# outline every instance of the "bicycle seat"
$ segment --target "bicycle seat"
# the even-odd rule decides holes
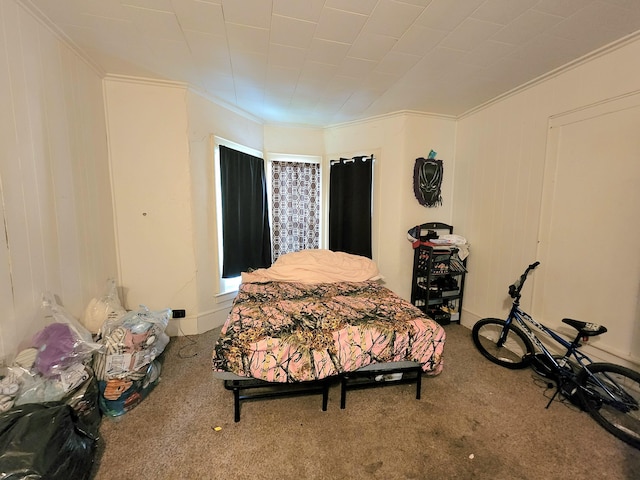
[[[586,322],[567,318],[565,318],[561,321],[573,327],[579,331],[580,335],[585,336],[596,336],[607,332],[606,327],[593,323]]]

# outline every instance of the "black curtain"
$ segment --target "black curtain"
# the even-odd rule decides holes
[[[271,245],[264,163],[263,159],[220,145],[220,158],[223,240],[223,278],[231,278],[251,269],[264,268],[271,266]]]
[[[330,171],[329,222],[329,249],[368,257],[372,257],[371,237],[372,213],[372,194],[373,156],[369,157],[357,157],[331,162]]]

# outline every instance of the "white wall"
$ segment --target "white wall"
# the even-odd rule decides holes
[[[316,155],[325,155],[325,167],[330,158],[359,153],[376,154],[374,197],[374,256],[386,278],[388,286],[406,298],[410,296],[410,275],[413,253],[406,234],[411,226],[428,221],[451,221],[455,122],[450,119],[411,114],[403,114],[326,129],[274,126],[264,126],[256,120],[223,107],[194,92],[179,87],[119,78],[105,81],[114,189],[121,285],[127,290],[126,307],[133,308],[140,302],[152,308],[187,308],[187,318],[179,323],[183,334],[202,332],[219,325],[227,318],[233,294],[220,294],[213,161],[213,135],[265,152]],[[430,148],[436,149],[445,161],[445,177],[443,187],[444,206],[428,210],[419,205],[413,194],[412,179],[415,158],[428,155]]]
[[[324,132],[322,128],[291,127],[270,125],[264,125],[264,147],[265,153],[289,154],[302,155],[322,156],[325,150],[324,139]]]
[[[545,249],[539,247],[539,241],[553,236],[553,226],[548,221],[554,210],[560,211],[562,198],[558,197],[548,204],[551,211],[545,218],[541,208],[546,192],[553,191],[554,174],[545,176],[545,163],[550,161],[547,149],[550,138],[549,122],[555,117],[610,101],[640,90],[640,41],[636,40],[503,99],[459,120],[456,148],[456,169],[453,220],[460,233],[470,238],[472,246],[462,320],[470,326],[477,318],[488,316],[505,316],[508,304],[506,290],[528,264],[539,258],[543,263],[528,286],[523,304],[543,321],[553,326],[560,324],[561,317],[570,317],[584,304],[587,293],[567,289],[562,309],[544,310],[543,283],[545,277],[560,289],[571,286],[573,275],[587,276],[593,282],[613,282],[636,286],[640,284],[640,272],[637,265],[623,273],[615,268],[604,272],[586,257],[582,265],[555,258],[553,265],[547,265]],[[599,300],[608,305],[609,315],[592,317],[586,314],[582,320],[605,324],[613,333],[600,338],[592,343],[601,349],[600,355],[617,350],[618,359],[638,362],[640,358],[640,341],[629,342],[624,345],[611,344],[621,335],[638,340],[640,316],[638,305],[638,288],[631,287],[633,294],[625,300],[633,306],[630,320],[626,304],[623,309],[605,297]],[[610,209],[604,219],[601,211],[585,214],[596,225],[637,225],[638,204],[633,215],[626,209]],[[615,167],[625,169],[629,177],[637,177],[640,164],[635,156]],[[605,185],[621,173],[607,170],[607,156],[602,159],[600,174]],[[596,256],[600,239],[576,237],[575,242],[591,242]],[[546,275],[545,269],[553,266],[554,276]],[[636,135],[627,138],[627,142],[637,142]],[[541,226],[547,231],[544,239],[540,235]],[[618,320],[619,315],[626,315],[623,323]],[[625,232],[609,232],[614,237]],[[638,148],[629,143],[629,151]],[[621,184],[619,188],[637,188]],[[619,151],[612,146],[610,153]],[[637,250],[637,244],[629,247]]]
[[[219,269],[216,222],[213,135],[262,151],[264,141],[263,126],[256,120],[222,107],[194,92],[188,92],[186,110],[188,121],[189,160],[191,175],[191,189],[193,238],[196,266],[197,323],[184,329],[185,333],[193,333],[204,332],[224,323],[234,296],[229,294],[219,295]]]
[[[0,146],[0,190],[3,218],[0,235],[0,358],[13,357],[22,342],[46,325],[40,311],[41,298],[44,291],[53,293],[71,314],[80,319],[90,299],[105,293],[107,278],[115,278],[117,271],[101,79],[101,75],[69,49],[42,23],[12,0],[0,1]]]
[[[196,270],[193,240],[194,231],[191,208],[191,178],[187,137],[186,92],[185,86],[108,78],[104,81],[113,189],[119,271],[119,284],[123,289],[123,305],[129,309],[136,309],[142,304],[153,310],[168,309],[186,309],[187,320],[197,315],[196,282]]]
[[[451,222],[455,143],[456,124],[453,119],[435,116],[404,113],[327,128],[325,132],[326,159],[357,154],[375,154],[374,181],[373,256],[385,278],[386,286],[406,299],[410,299],[413,252],[406,233],[412,226],[431,221]],[[443,206],[428,209],[420,205],[413,194],[413,170],[416,157],[427,157],[432,148],[444,162]]]

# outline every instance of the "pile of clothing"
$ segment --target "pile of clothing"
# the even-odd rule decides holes
[[[44,316],[52,321],[33,336],[16,356],[8,369],[8,373],[0,382],[2,395],[0,399],[0,411],[7,411],[14,407],[28,404],[54,402],[62,402],[70,404],[86,422],[96,427],[100,420],[97,402],[97,386],[92,367],[93,356],[102,346],[94,341],[90,333],[56,301],[52,294],[43,295],[42,308]]]
[[[94,459],[102,413],[112,417],[122,415],[141,402],[159,381],[161,355],[170,339],[165,332],[172,310],[152,311],[142,305],[138,311],[128,312],[121,306],[113,280],[108,280],[107,294],[90,302],[81,323],[65,310],[49,292],[44,295],[42,305],[45,327],[23,343],[23,347],[0,377],[0,478],[21,478],[26,471],[34,478],[61,479],[88,479]]]
[[[119,416],[130,410],[141,402],[158,382],[161,370],[161,363],[159,357],[170,340],[165,332],[172,310],[152,311],[142,306],[138,311],[128,312],[123,317],[107,320],[102,326],[98,341],[103,347],[94,357],[93,367],[100,391],[100,408],[107,416]]]

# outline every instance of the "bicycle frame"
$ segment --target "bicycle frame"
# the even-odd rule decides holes
[[[518,324],[525,335],[531,340],[535,347],[539,349],[553,366],[553,369],[566,379],[567,378],[575,379],[579,373],[565,370],[548,349],[536,335],[526,322],[528,322],[549,336],[561,345],[567,350],[563,356],[563,360],[573,357],[580,367],[588,372],[589,377],[593,379],[604,392],[608,395],[615,405],[623,411],[627,408],[619,402],[609,388],[584,367],[595,362],[587,355],[578,350],[579,345],[575,342],[570,342],[546,326],[537,321],[530,315],[520,308],[518,298],[514,302],[508,317],[505,322],[505,326],[498,340],[498,346],[504,346],[510,325],[515,321]],[[607,376],[608,380],[618,388],[620,387],[615,380]],[[560,386],[558,383],[558,389],[547,405],[548,408],[556,394],[560,391]],[[576,384],[575,386],[579,388],[584,388]]]
[[[616,364],[592,360],[589,356],[581,352],[582,343],[607,331],[606,327],[593,323],[566,318],[561,321],[575,329],[575,336],[568,332],[559,333],[536,320],[520,307],[521,292],[529,273],[541,263],[536,261],[528,266],[522,275],[507,289],[513,303],[505,320],[489,317],[478,320],[472,328],[472,340],[483,356],[494,363],[512,370],[517,370],[530,366],[541,377],[547,379],[547,389],[554,389],[554,394],[548,397],[547,409],[560,394],[574,405],[587,412],[602,426],[615,436],[640,449],[640,401],[638,397],[640,381],[640,373]]]
[[[574,343],[567,340],[546,326],[537,321],[527,313],[521,309],[518,302],[514,301],[512,308],[506,322],[507,328],[503,331],[497,345],[502,346],[505,342],[508,328],[511,324],[515,320],[525,334],[532,342],[548,359],[557,370],[562,368],[549,350],[535,334],[527,324],[528,322],[550,337],[566,349],[563,358],[573,357],[583,369],[585,365],[593,363],[593,360],[585,354],[579,351]]]

